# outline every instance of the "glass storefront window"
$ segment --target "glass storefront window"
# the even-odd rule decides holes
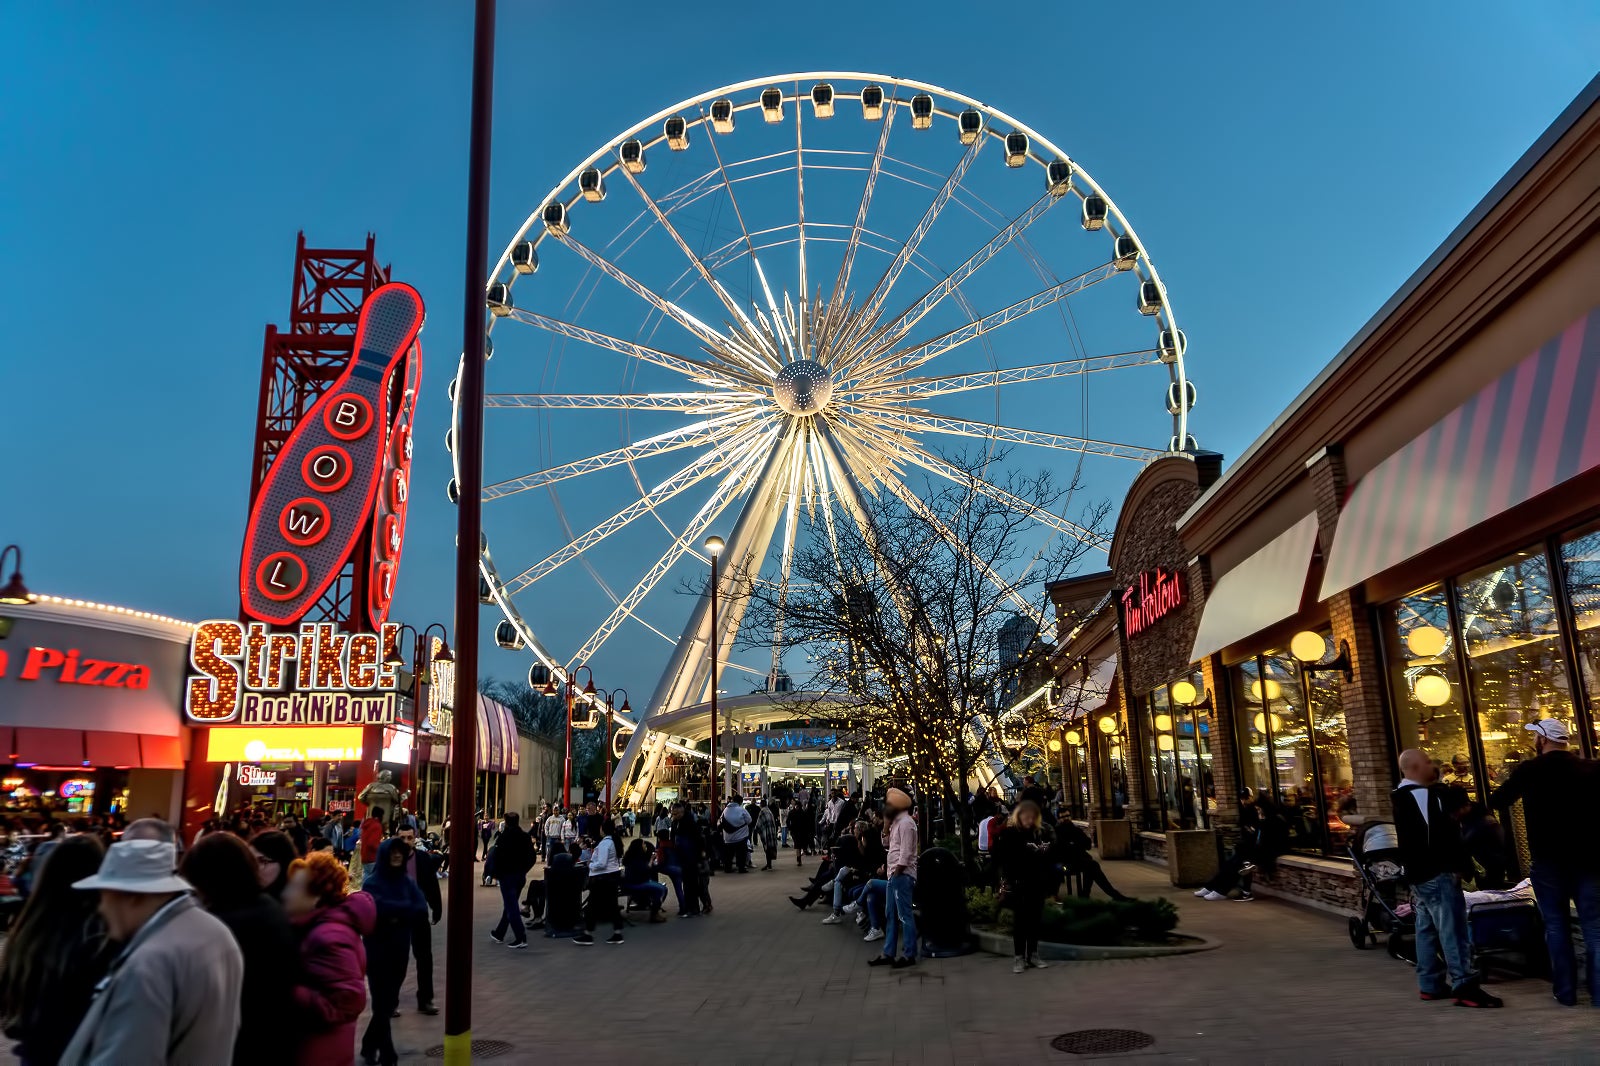
[[[1385,613],[1384,632],[1397,751],[1416,748],[1427,750],[1440,764],[1442,781],[1462,786],[1481,800],[1466,722],[1457,653],[1446,593],[1438,584],[1399,601]]]
[[[1600,717],[1591,712],[1600,702],[1600,530],[1591,530],[1565,540],[1560,547],[1564,581],[1572,612],[1579,675],[1591,716],[1593,750],[1600,751]]]
[[[1319,854],[1343,843],[1350,830],[1339,816],[1342,807],[1348,812],[1353,794],[1348,742],[1338,691],[1338,676],[1318,672],[1309,678],[1310,712],[1297,663],[1288,653],[1270,652],[1240,663],[1231,670],[1236,706],[1242,710],[1236,722],[1243,785],[1259,795],[1263,790],[1277,801],[1289,826],[1291,849]]]
[[[1542,549],[1532,547],[1464,577],[1456,585],[1456,607],[1461,643],[1477,711],[1477,723],[1484,759],[1485,789],[1491,789],[1501,783],[1514,764],[1533,755],[1531,736],[1523,726],[1549,716],[1571,721],[1572,705],[1548,558]]]
[[[1177,794],[1176,751],[1170,702],[1166,688],[1161,688],[1149,696],[1145,731],[1149,739],[1149,753],[1153,772],[1151,780],[1156,791],[1162,816],[1162,828],[1184,828]]]
[[[1196,710],[1177,701],[1170,684],[1146,696],[1144,721],[1155,806],[1160,807],[1161,827],[1181,829],[1206,828],[1215,809],[1215,798],[1210,765],[1210,746],[1207,737],[1211,710]],[[1203,678],[1197,673],[1186,678],[1194,687],[1196,695],[1203,690]]]

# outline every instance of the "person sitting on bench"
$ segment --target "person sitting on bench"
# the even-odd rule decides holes
[[[630,898],[643,900],[648,906],[651,923],[666,922],[662,907],[667,897],[667,886],[654,879],[651,864],[652,848],[643,838],[636,838],[630,842],[624,856],[620,892]]]

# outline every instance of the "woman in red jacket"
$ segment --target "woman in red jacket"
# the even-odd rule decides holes
[[[362,938],[372,932],[377,917],[373,899],[365,892],[348,893],[349,872],[326,850],[293,862],[283,905],[300,932],[300,977],[293,991],[293,1006],[298,1016],[299,1043],[293,1061],[301,1066],[351,1066],[355,1061],[356,1024],[366,1005],[366,955]]]

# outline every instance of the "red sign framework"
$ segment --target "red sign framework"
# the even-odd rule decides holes
[[[1124,589],[1121,594],[1122,612],[1127,636],[1131,638],[1147,629],[1157,621],[1179,609],[1187,600],[1187,588],[1181,571],[1158,569],[1140,574],[1135,584]]]

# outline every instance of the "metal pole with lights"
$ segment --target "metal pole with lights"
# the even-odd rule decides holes
[[[14,554],[13,569],[10,577],[0,589],[0,604],[9,605],[27,605],[31,603],[29,591],[24,584],[21,569],[22,556],[20,545],[8,544],[0,553],[0,574],[4,573],[5,558]]]
[[[718,660],[720,655],[718,625],[719,576],[718,567],[719,556],[725,546],[721,537],[711,536],[703,542],[710,559],[710,749],[709,779],[712,793],[710,819],[712,825],[718,824],[719,810],[717,779],[718,688],[719,682]],[[726,783],[725,773],[725,788],[731,793],[731,786]]]
[[[484,299],[487,285],[491,131],[496,0],[476,0],[475,11],[470,122],[467,226],[465,254],[462,365],[458,393],[457,460],[460,468],[455,585],[455,630],[458,642],[455,707],[474,709],[478,683],[483,425],[486,331]],[[450,850],[455,857],[449,868],[445,971],[445,1016],[444,1061],[447,1066],[469,1066],[471,1059],[471,988],[473,931],[475,826],[476,712],[456,715],[451,755]]]
[[[412,671],[413,732],[408,771],[410,775],[407,783],[413,794],[413,803],[417,813],[421,813],[423,798],[420,791],[419,744],[422,724],[428,712],[428,694],[430,690],[432,663],[451,663],[455,661],[448,642],[448,631],[444,625],[436,622],[428,626],[420,633],[408,624],[401,624],[395,640],[390,645],[385,656],[384,665],[399,669],[407,664],[400,650],[399,640],[409,631],[413,637],[411,665]],[[440,629],[441,648],[436,656],[432,653],[428,638],[434,628]]]
[[[552,680],[546,683],[544,694],[551,697],[563,691],[566,717],[562,807],[571,806],[570,785],[573,753],[572,746],[573,716],[576,697],[574,690],[576,674],[581,670],[587,674],[587,682],[580,694],[587,700],[592,700],[597,692],[593,679],[592,670],[585,663],[567,674],[559,691]]]
[[[605,756],[606,760],[604,806],[604,816],[611,817],[612,791],[611,777],[612,773],[612,737],[613,715],[618,712],[625,713],[632,712],[626,690],[620,688],[609,692],[601,690],[599,694],[603,698],[605,709],[604,721],[605,727]],[[616,703],[616,697],[619,693],[622,697],[622,703],[619,708]]]

